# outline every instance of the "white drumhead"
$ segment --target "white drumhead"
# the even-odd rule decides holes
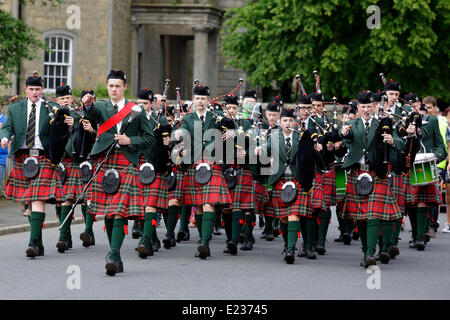
[[[432,153],[418,153],[415,158],[415,159],[414,163],[422,163],[429,162],[435,160],[435,155]]]

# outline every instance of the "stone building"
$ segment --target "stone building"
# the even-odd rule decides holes
[[[220,34],[226,9],[242,5],[246,0],[64,0],[62,4],[42,6],[41,0],[37,0],[34,4],[20,5],[19,0],[7,0],[1,5],[1,9],[10,12],[38,30],[44,42],[51,48],[51,52],[36,52],[36,58],[31,61],[22,61],[18,75],[12,75],[12,79],[15,84],[5,94],[23,93],[24,87],[24,79],[35,70],[45,77],[46,92],[52,93],[57,85],[64,83],[80,89],[93,88],[104,84],[107,73],[112,69],[123,69],[128,77],[128,83],[133,93],[147,86],[156,92],[162,92],[165,78],[172,80],[168,99],[175,98],[175,88],[180,87],[182,91],[182,98],[190,100],[194,78],[209,85],[213,96],[221,95],[230,91],[238,84],[238,79],[244,76],[241,71],[225,67],[225,60],[220,53]]]

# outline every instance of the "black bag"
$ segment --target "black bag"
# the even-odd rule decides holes
[[[297,191],[298,189],[294,182],[290,181],[291,182],[286,182],[282,187],[281,193],[280,195],[281,199],[284,203],[288,204],[292,202],[296,199],[297,195]]]
[[[120,186],[120,175],[117,170],[113,169],[108,169],[105,173],[102,183],[102,189],[108,194],[116,194]]]
[[[139,171],[139,179],[143,185],[149,185],[153,183],[156,177],[156,174],[154,166],[150,163],[145,163],[140,166]]]
[[[197,183],[203,185],[208,184],[212,177],[212,171],[210,167],[207,163],[201,163],[196,167],[195,172],[194,178]]]
[[[373,190],[374,186],[374,184],[373,179],[371,175],[367,173],[363,173],[358,176],[356,185],[356,189],[359,195],[363,196],[367,196],[371,194]]]
[[[87,183],[92,178],[93,174],[92,166],[90,162],[87,161],[80,164],[80,168],[81,172],[82,180],[83,183]]]
[[[33,157],[30,157],[26,159],[23,164],[22,171],[24,176],[29,179],[33,179],[38,175],[39,171],[39,162],[37,158]]]
[[[177,183],[177,178],[173,171],[171,174],[170,174],[166,177],[165,178],[166,181],[168,186],[168,191],[172,191],[176,189]]]
[[[61,162],[57,167],[56,170],[58,171],[60,178],[62,184],[64,185],[67,179],[67,171],[65,167]]]
[[[237,184],[237,173],[235,169],[233,168],[229,168],[224,172],[224,176],[227,186],[229,190],[233,190],[236,186]]]

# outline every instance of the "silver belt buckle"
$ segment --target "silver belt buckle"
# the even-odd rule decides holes
[[[30,149],[30,156],[33,157],[38,157],[39,155],[39,150],[37,149]]]
[[[361,170],[364,171],[369,171],[369,165],[363,164],[361,166]]]

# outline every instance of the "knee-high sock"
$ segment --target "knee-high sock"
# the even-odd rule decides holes
[[[273,217],[266,215],[265,216],[265,226],[264,233],[272,234],[273,230]]]
[[[383,252],[387,252],[391,244],[393,235],[394,233],[394,226],[395,222],[393,221],[382,221],[381,226],[382,244],[381,251]]]
[[[168,214],[169,213],[166,212],[162,213],[163,220],[166,227],[167,227],[168,221],[167,222],[168,218]]]
[[[406,208],[409,217],[412,231],[412,236],[413,240],[417,240],[417,209],[419,208],[411,207],[407,207],[407,210]]]
[[[288,223],[285,223],[280,220],[279,219],[280,224],[279,225],[283,238],[284,242],[284,247],[287,248],[288,242]]]
[[[57,217],[60,221],[60,218],[62,206],[60,206],[56,205],[55,208]]]
[[[125,236],[125,232],[124,228],[128,223],[126,219],[122,218],[118,219],[114,219],[113,226],[111,241],[111,258],[116,259],[121,259],[120,254],[120,249],[122,245]]]
[[[326,212],[320,216],[319,220],[318,233],[318,245],[326,246],[325,245],[327,233],[328,230],[331,217],[331,210],[328,208]]]
[[[418,207],[417,210],[417,216],[416,237],[417,241],[423,241],[423,235],[426,233],[428,224],[428,212],[429,208],[427,207]]]
[[[344,233],[346,233],[351,234],[353,230],[355,227],[353,221],[353,220],[344,218],[343,221],[344,229]]]
[[[338,229],[340,232],[341,237],[345,232],[344,223],[344,219],[338,216],[337,218],[338,220],[338,225],[339,225]]]
[[[239,241],[239,238],[241,233],[242,227],[244,220],[244,215],[242,211],[234,211],[232,214],[232,240],[236,245]]]
[[[367,224],[367,220],[360,220],[358,221],[357,222],[358,232],[359,234],[362,247],[361,249],[365,255],[367,251],[367,245],[368,247],[367,240],[367,230],[368,226]]]
[[[391,245],[397,246],[402,224],[402,219],[398,219],[394,221],[394,228],[392,237],[391,241]]]
[[[366,255],[371,256],[375,254],[377,244],[380,231],[381,223],[382,222],[378,219],[368,219],[367,222],[367,248]]]
[[[131,229],[135,230],[139,229],[139,220],[135,219],[137,220],[134,220],[133,224],[133,228]]]
[[[147,212],[144,214],[143,229],[142,238],[140,243],[146,246],[151,246],[153,237],[153,235],[156,231],[155,223],[156,225],[157,223],[157,217],[156,213]]]
[[[70,229],[72,221],[72,217],[69,217],[61,228],[60,233],[59,240],[69,240],[70,238]],[[63,206],[61,207],[60,220],[60,225],[65,220],[70,211],[72,207],[73,206]]]
[[[43,223],[45,220],[45,213],[38,212],[34,211],[32,211],[30,217],[30,238],[29,245],[32,246],[36,244],[39,246],[42,246],[42,227]]]
[[[167,221],[166,227],[167,231],[166,236],[169,237],[175,237],[175,235],[174,231],[176,227],[176,225],[178,221],[178,216],[181,211],[181,207],[179,206],[169,206],[168,208]]]
[[[107,234],[109,244],[111,245],[112,231],[113,231],[114,219],[108,219],[105,217],[104,221],[105,225],[105,229]]]
[[[222,219],[222,208],[220,206],[216,206],[215,208],[216,218],[215,225],[214,225],[216,228],[220,228]]]
[[[210,237],[213,230],[216,219],[216,213],[214,212],[210,212],[206,211],[203,213],[202,228],[201,239],[201,243],[204,245],[209,246],[209,237]]]
[[[247,238],[247,239],[251,239],[251,238],[253,235],[253,231],[256,220],[256,216],[254,212],[251,213],[246,215],[245,216],[246,225],[245,228],[245,234]]]
[[[178,232],[184,232],[185,228],[189,227],[187,226],[190,213],[190,210],[188,210],[188,206],[183,205],[181,208],[180,215],[180,223],[179,227]],[[189,216],[188,214],[189,212]]]
[[[280,219],[278,218],[274,218],[273,221],[273,227],[275,228],[279,228]],[[281,228],[280,229],[281,231]]]
[[[202,233],[202,228],[203,214],[199,215],[200,214],[195,214],[195,220],[200,239],[201,239]]]
[[[288,221],[288,233],[287,250],[293,250],[297,241],[298,237],[298,233],[300,230],[300,222],[298,221]]]
[[[85,232],[89,234],[93,235],[93,231],[94,215],[93,215],[88,212],[88,208],[87,205],[82,205],[81,208],[85,222]]]
[[[308,218],[307,221],[307,230],[306,247],[308,250],[312,250],[314,243],[315,243],[317,226],[316,218]]]
[[[232,214],[228,214],[222,213],[222,219],[224,223],[225,233],[226,233],[227,241],[231,241],[232,239]]]

